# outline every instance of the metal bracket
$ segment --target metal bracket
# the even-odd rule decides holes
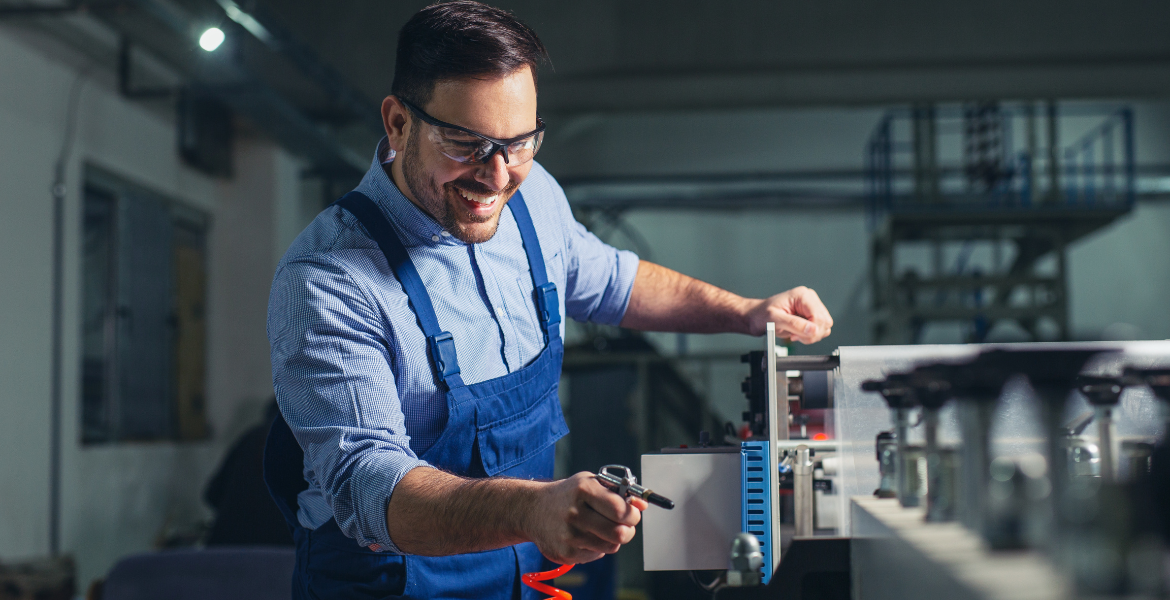
[[[788,385],[786,372],[777,372],[776,323],[769,322],[766,326],[766,353],[768,437],[769,444],[768,461],[769,477],[765,479],[772,482],[768,491],[771,502],[771,544],[772,552],[770,558],[773,563],[771,573],[779,566],[781,542],[779,503],[779,487],[775,483],[779,468],[779,460],[778,441],[788,439],[788,406],[787,395]],[[780,389],[784,390],[783,398],[778,394]]]

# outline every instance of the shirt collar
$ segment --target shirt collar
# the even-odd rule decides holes
[[[370,167],[360,183],[355,189],[368,197],[378,205],[391,222],[406,247],[450,245],[466,245],[448,233],[432,217],[406,198],[388,175],[383,167],[390,164],[395,158],[395,151],[389,147],[388,138],[384,137],[379,142]]]

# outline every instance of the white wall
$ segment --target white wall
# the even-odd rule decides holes
[[[1170,339],[1170,201],[1139,203],[1135,210],[1111,226],[1081,241],[1071,248],[1068,256],[1071,330],[1075,336],[1090,339]]]
[[[300,211],[299,163],[286,153],[273,147],[270,143],[252,140],[238,145],[235,158],[235,176],[232,181],[219,183],[218,207],[212,233],[211,278],[209,293],[212,313],[218,317],[209,323],[209,397],[227,400],[210,406],[210,420],[215,431],[232,438],[256,419],[273,393],[268,343],[265,329],[268,295],[275,267],[287,246],[305,224]]]
[[[642,211],[630,215],[629,222],[647,237],[653,261],[748,297],[764,298],[802,284],[815,289],[835,319],[833,334],[823,342],[794,350],[801,353],[828,353],[840,345],[863,345],[869,342],[867,236],[864,212],[856,211],[822,210],[790,210],[782,211],[730,212],[692,211]],[[696,384],[707,389],[711,406],[729,420],[738,423],[746,404],[739,385],[748,371],[734,356],[697,372]],[[688,335],[685,342],[687,353],[741,353],[764,348],[761,339],[735,334]],[[666,352],[673,353],[679,344],[675,334],[651,334],[651,339]]]
[[[818,344],[807,350],[826,352],[839,345],[858,345],[868,342],[867,296],[865,290],[868,273],[867,253],[868,239],[864,214],[858,210],[793,210],[779,211],[714,212],[710,211],[640,211],[629,216],[629,222],[647,238],[653,261],[748,297],[763,298],[800,285],[815,289],[834,316],[835,323],[832,341]],[[711,336],[689,336],[687,346],[692,352],[738,351],[757,348],[759,341],[745,336],[727,334]],[[672,336],[655,336],[667,350],[674,347]]]
[[[50,233],[51,205],[49,191],[54,157],[60,138],[60,126],[48,127],[64,113],[64,90],[68,84],[67,73],[47,71],[45,64],[7,59],[21,50],[0,37],[0,93],[0,160],[0,200],[4,208],[4,218],[0,218],[0,245],[4,258],[0,262],[0,275],[5,283],[0,289],[0,383],[0,406],[4,412],[0,427],[0,507],[4,515],[0,523],[0,552],[42,553],[47,550],[48,520],[43,508],[48,492],[49,454],[44,440],[48,433],[50,293]],[[44,93],[36,100],[27,92],[36,83],[53,87],[60,99]]]
[[[198,494],[232,436],[253,422],[272,387],[263,315],[275,262],[302,215],[298,162],[266,140],[237,139],[236,176],[230,181],[218,181],[182,166],[175,151],[174,127],[166,107],[148,108],[121,98],[97,75],[86,84],[81,98],[75,151],[69,161],[65,227],[62,516],[61,548],[77,557],[81,587],[105,573],[120,555],[148,550],[166,529],[182,529],[207,516]],[[214,437],[199,443],[138,443],[81,447],[79,440],[80,222],[81,176],[87,162],[213,215],[209,264],[208,408]],[[49,415],[51,347],[51,171],[63,141],[68,91],[78,73],[50,50],[35,50],[6,31],[0,33],[0,232],[0,352],[0,562],[49,552]]]

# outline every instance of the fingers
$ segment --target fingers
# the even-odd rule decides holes
[[[632,527],[637,525],[640,521],[641,511],[624,498],[603,486],[589,473],[589,480],[582,486],[581,491],[585,494],[584,502],[601,516],[614,523],[625,525]]]
[[[622,497],[603,486],[590,474],[581,474],[588,478],[582,480],[578,488],[585,509],[578,512],[571,524],[609,543],[624,544],[632,540],[636,531],[635,527],[640,521],[641,511]]]
[[[577,526],[571,526],[570,530],[572,533],[570,545],[576,550],[609,554],[616,553],[624,542],[623,542],[600,535],[594,531]]]
[[[566,525],[561,534],[552,539],[544,540],[534,540],[543,553],[552,560],[564,564],[573,564],[595,560],[603,555],[615,553],[621,548],[621,544],[605,540],[592,533],[571,525]]]
[[[816,323],[802,317],[782,312],[776,310],[770,316],[772,321],[776,324],[777,336],[784,337],[807,344],[818,341],[824,337]]]
[[[800,287],[798,295],[801,307],[805,310],[800,313],[805,316],[822,328],[827,330],[832,328],[833,324],[833,320],[827,308],[814,290],[808,288]]]
[[[579,473],[567,479],[553,484],[549,487],[549,528],[543,529],[544,533],[533,538],[546,556],[563,564],[587,562],[618,551],[622,545],[630,542],[636,534],[636,525],[640,522],[641,512],[647,504],[638,498],[630,502],[601,485],[591,473]]]
[[[570,521],[572,525],[583,532],[596,537],[608,543],[617,544],[625,544],[632,540],[636,532],[635,526],[616,523],[592,510],[587,508]]]
[[[814,290],[801,286],[780,294],[769,299],[767,309],[769,319],[776,323],[778,335],[807,344],[815,343],[829,336],[834,322],[827,309]]]

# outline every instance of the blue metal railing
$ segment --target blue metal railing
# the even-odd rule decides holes
[[[1065,176],[1068,183],[1064,187],[1067,205],[1093,206],[1103,203],[1113,205],[1119,198],[1130,205],[1135,200],[1135,171],[1132,109],[1122,107],[1110,115],[1065,150]]]
[[[963,163],[952,158],[961,154],[964,141],[962,130],[964,110],[955,104],[934,110],[936,157],[950,157],[953,161],[916,160],[913,140],[914,112],[908,109],[890,110],[878,124],[866,144],[866,179],[867,211],[871,227],[889,212],[914,211],[1107,208],[1130,209],[1136,196],[1133,111],[1128,107],[1095,108],[1062,107],[1056,119],[1058,131],[1078,128],[1084,131],[1072,143],[1056,149],[1037,143],[1036,131],[1046,128],[1044,120],[1029,114],[1026,106],[1002,104],[998,109],[1001,147],[996,149],[1003,158],[992,175],[977,185]],[[1031,132],[1019,122],[1034,118]],[[922,181],[933,181],[927,193],[922,187]],[[932,173],[915,172],[930,164]],[[1075,119],[1079,122],[1066,126],[1066,119]],[[1019,142],[1031,135],[1032,143]],[[1054,155],[1061,164],[1050,164]],[[1013,147],[1026,149],[1012,152]]]

